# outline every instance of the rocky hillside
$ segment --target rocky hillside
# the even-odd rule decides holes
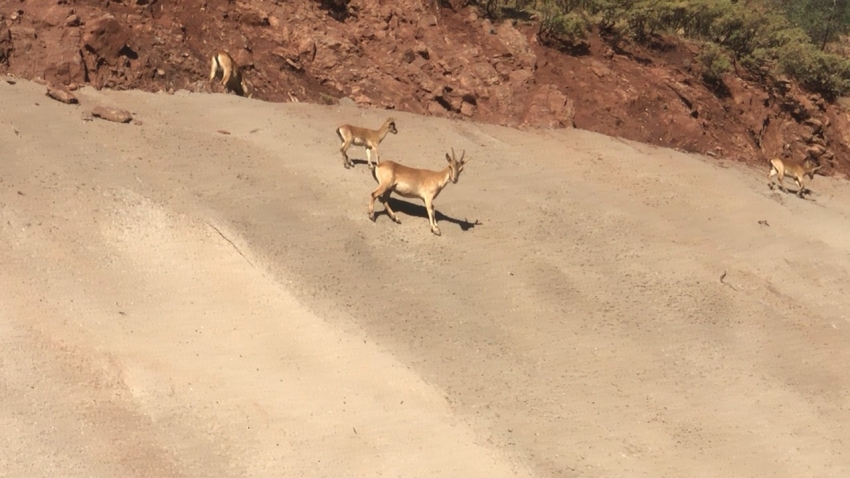
[[[523,127],[575,127],[653,144],[764,165],[768,158],[784,154],[797,160],[809,155],[821,160],[823,174],[850,174],[848,155],[850,121],[841,106],[803,92],[791,81],[763,85],[739,69],[724,77],[722,86],[707,87],[692,66],[696,48],[677,39],[658,37],[649,46],[594,33],[582,48],[564,52],[540,44],[534,18],[493,23],[464,1],[402,0],[304,0],[270,1],[186,0],[175,3],[153,0],[0,0],[0,71],[73,89],[85,83],[99,88],[208,91],[209,58],[218,48],[230,51],[256,89],[255,98],[268,101],[303,101],[333,103],[345,96],[362,105]]]

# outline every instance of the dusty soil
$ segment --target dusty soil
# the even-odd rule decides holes
[[[763,166],[771,158],[783,155],[798,162],[809,155],[824,165],[818,174],[845,176],[850,173],[850,122],[844,99],[833,104],[801,90],[792,82],[764,83],[738,67],[727,74],[719,86],[702,82],[695,46],[674,38],[656,37],[643,44],[593,31],[583,48],[562,52],[539,38],[536,21],[490,21],[465,1],[401,0],[295,0],[268,2],[257,0],[110,1],[94,0],[0,0],[0,71],[71,88],[86,84],[99,88],[157,91],[221,91],[207,84],[210,56],[220,49],[228,50],[244,68],[258,99],[277,102],[293,101],[334,104],[344,97],[360,105],[517,127],[578,128],[647,143]]]
[[[375,185],[357,149],[358,167],[345,170],[333,130],[341,121],[379,123],[386,112],[351,107],[269,103],[224,95],[77,90],[78,106],[55,102],[36,84],[20,80],[14,86],[0,81],[0,140],[5,147],[0,168],[0,469],[9,477],[331,476],[844,477],[850,473],[850,300],[850,193],[840,180],[816,176],[807,200],[767,188],[764,170],[571,129],[518,131],[514,129],[396,112],[399,132],[382,143],[382,158],[438,169],[449,146],[472,157],[458,184],[451,184],[436,201],[443,237],[432,236],[421,204],[397,200],[401,226],[381,214],[373,224],[367,217],[367,197]],[[94,105],[128,110],[136,117],[130,125],[86,118]]]

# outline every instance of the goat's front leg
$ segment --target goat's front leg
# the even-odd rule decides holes
[[[426,209],[428,213],[431,230],[432,233],[440,237],[441,232],[437,224],[435,217],[435,212],[433,204],[431,198],[424,198]]]
[[[368,146],[367,145],[366,150],[367,158],[370,169],[374,169],[375,166],[373,164],[371,152],[372,154],[372,148]]]

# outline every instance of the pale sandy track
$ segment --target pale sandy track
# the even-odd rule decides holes
[[[367,198],[375,183],[364,165],[344,170],[333,130],[342,121],[379,126],[385,112],[299,104],[270,104],[216,95],[81,91],[82,108],[47,100],[38,84],[0,85],[0,477],[317,476],[850,477],[850,190],[847,183],[816,177],[810,202],[766,189],[765,172],[578,131],[529,132],[394,113],[400,133],[382,143],[382,157],[417,166],[440,168],[450,145],[473,158],[457,185],[450,185],[435,202],[444,236],[431,236],[422,206],[399,202],[400,226],[381,214],[374,225],[366,217]],[[82,122],[81,111],[98,103],[130,109],[143,125]],[[358,147],[350,156],[366,159]]]

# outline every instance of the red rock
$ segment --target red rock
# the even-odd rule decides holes
[[[448,111],[442,104],[435,100],[428,103],[427,111],[431,114],[441,116],[445,115]]]
[[[523,119],[523,123],[532,126],[543,126],[553,128],[574,127],[574,122],[575,112],[573,102],[562,93],[553,85],[544,85],[536,90],[533,96]]]
[[[532,81],[534,77],[533,73],[527,70],[514,70],[509,75],[509,79],[511,87],[515,89],[524,89]]]
[[[69,27],[74,27],[79,26],[83,23],[81,19],[78,15],[74,14],[71,14],[71,15],[67,17],[65,21],[65,25]]]
[[[460,112],[462,114],[469,117],[473,116],[475,111],[475,106],[470,103],[464,101],[461,105]]]
[[[14,46],[14,50],[16,54],[27,54],[33,50],[34,45],[37,41],[37,31],[33,28],[16,25],[8,27],[11,35],[11,41]]]
[[[78,99],[71,93],[66,90],[48,87],[47,90],[46,95],[51,98],[60,102],[68,104],[75,104],[79,103]]]
[[[129,123],[133,119],[130,112],[121,109],[98,106],[92,109],[92,116],[109,121],[121,123]]]
[[[0,21],[0,64],[8,64],[9,55],[13,49],[12,35],[11,34],[10,29],[6,26],[5,22]]]
[[[82,39],[84,47],[105,61],[110,65],[116,65],[119,56],[121,52],[127,44],[130,34],[113,16],[107,15],[86,25],[85,32]],[[96,69],[97,65],[90,65],[90,69]]]
[[[536,55],[532,52],[527,39],[525,35],[520,32],[508,22],[503,22],[496,28],[496,34],[498,38],[516,60],[521,68],[533,70],[536,66]]]
[[[85,83],[86,73],[85,67],[79,53],[75,53],[72,60],[48,64],[44,71],[43,78],[52,84],[57,84],[68,85],[72,83]]]

